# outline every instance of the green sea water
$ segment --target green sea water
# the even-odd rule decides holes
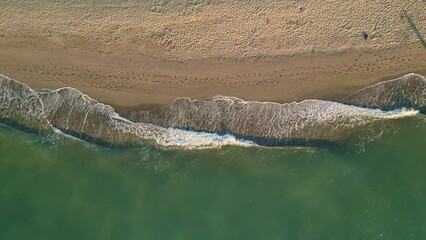
[[[187,239],[426,239],[426,123],[423,117],[414,117],[394,121],[393,130],[372,142],[358,143],[348,150],[322,148],[290,147],[271,148],[257,147],[225,147],[221,149],[199,150],[163,150],[150,146],[132,149],[107,149],[66,137],[54,138],[24,132],[5,126],[0,126],[0,239]]]

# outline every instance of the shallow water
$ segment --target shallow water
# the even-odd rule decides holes
[[[151,146],[133,149],[109,149],[91,145],[79,140],[65,137],[50,137],[22,132],[5,126],[0,126],[0,239],[426,239],[426,191],[424,186],[426,165],[423,148],[426,143],[426,122],[422,116],[394,120],[394,130],[369,143],[348,140],[354,147],[349,150],[287,147],[277,148],[251,147],[225,147],[221,149],[193,150],[160,150]]]

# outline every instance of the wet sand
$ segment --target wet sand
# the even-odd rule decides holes
[[[285,57],[266,57],[222,60],[206,59],[199,61],[176,62],[145,57],[128,55],[100,54],[75,50],[62,50],[48,51],[44,49],[0,47],[0,58],[6,60],[0,62],[0,72],[27,84],[33,88],[57,88],[69,86],[76,88],[98,100],[115,106],[128,107],[144,106],[149,107],[169,104],[177,97],[203,98],[218,95],[234,96],[248,100],[285,102],[302,100],[307,98],[328,99],[338,98],[352,91],[380,81],[390,79],[412,72],[426,75],[426,50],[416,43],[409,47],[382,51],[353,51],[339,54]]]

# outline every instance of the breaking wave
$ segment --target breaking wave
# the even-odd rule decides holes
[[[415,115],[426,107],[426,79],[420,75],[410,74],[397,79],[380,83],[360,90],[345,98],[334,101],[310,100],[283,104],[268,102],[245,101],[237,98],[220,96],[204,100],[193,100],[186,98],[176,99],[170,106],[149,111],[135,111],[118,114],[112,107],[99,102],[73,88],[68,87],[55,90],[34,90],[26,85],[0,74],[0,120],[13,123],[38,132],[67,134],[87,141],[110,146],[139,146],[145,144],[152,144],[167,148],[217,148],[226,145],[248,146],[263,145],[310,145],[317,142],[337,142],[345,140],[359,128],[375,122],[384,122]]]

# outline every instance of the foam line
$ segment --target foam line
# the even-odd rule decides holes
[[[261,143],[288,144],[300,144],[314,142],[338,142],[347,138],[352,130],[374,122],[390,120],[415,116],[420,112],[416,107],[403,107],[389,110],[373,109],[379,98],[381,104],[393,104],[394,91],[410,100],[414,106],[425,106],[426,97],[425,90],[426,80],[422,76],[411,74],[395,80],[381,83],[361,90],[352,96],[352,102],[343,103],[313,99],[283,104],[271,102],[246,101],[233,97],[220,96],[204,100],[194,100],[186,98],[176,99],[170,107],[147,111],[140,111],[128,113],[124,116],[118,114],[111,106],[98,102],[74,88],[66,87],[54,90],[34,90],[22,83],[0,75],[0,118],[40,132],[53,132],[72,136],[91,142],[114,146],[140,146],[146,144],[153,144],[166,148],[218,148],[228,145],[247,147],[258,145],[253,140],[262,139]],[[362,108],[360,102],[371,105]]]

